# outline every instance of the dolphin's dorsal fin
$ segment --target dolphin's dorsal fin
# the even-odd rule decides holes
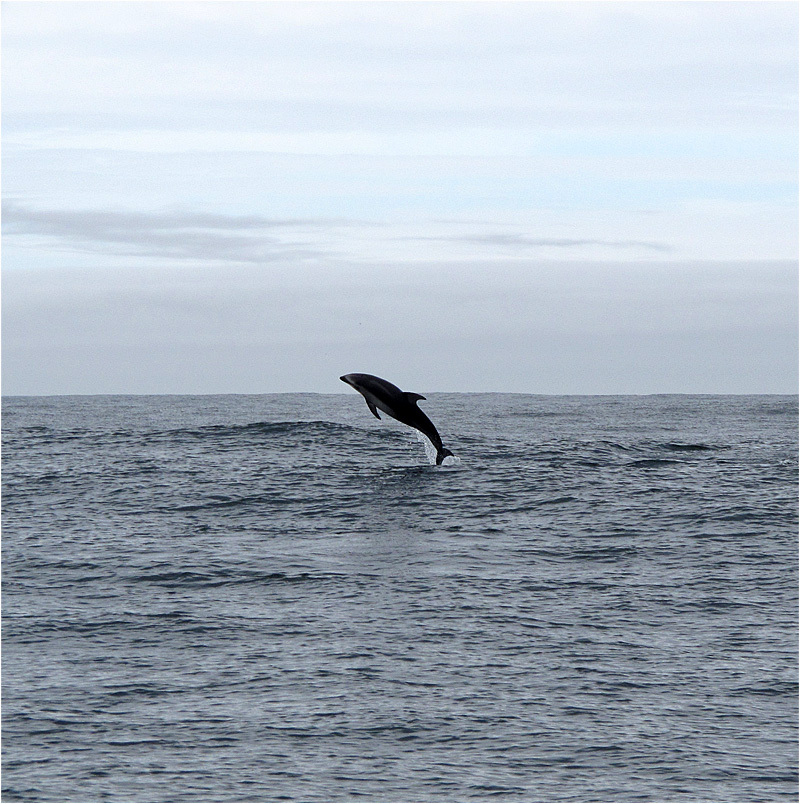
[[[375,417],[379,419],[381,419],[374,404],[367,400],[367,405],[370,410]]]
[[[406,397],[410,403],[415,404],[419,400],[425,400],[426,398],[419,394],[411,392],[405,392]]]

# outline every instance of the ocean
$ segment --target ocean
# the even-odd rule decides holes
[[[437,468],[412,429],[373,418],[360,395],[332,395],[6,397],[3,401],[2,504],[2,801],[129,802],[797,801],[798,793],[798,405],[794,396],[542,396],[507,394],[429,394],[421,404],[456,457]]]

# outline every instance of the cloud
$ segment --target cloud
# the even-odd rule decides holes
[[[361,120],[363,130],[374,131],[383,121],[413,121],[423,127],[516,120],[526,128],[611,126],[624,122],[649,129],[723,122],[734,128],[763,125],[765,120],[794,126],[797,8],[791,3],[620,4],[524,3],[372,4],[223,3],[95,4],[89,9],[77,4],[9,3],[4,13],[4,124],[50,112],[83,121],[83,129],[103,118],[138,111],[140,118],[170,120],[203,117],[201,128],[229,127],[259,131],[276,119],[301,132],[310,130],[302,110],[313,106],[320,121]]]
[[[257,263],[288,257],[296,258],[318,255],[321,251],[306,240],[287,239],[287,230],[330,228],[334,226],[349,225],[349,221],[330,219],[272,219],[256,215],[229,215],[198,212],[168,211],[157,213],[122,211],[32,209],[14,202],[3,203],[4,236],[19,235],[40,236],[53,240],[62,248],[126,256],[159,257],[181,260],[197,260]]]
[[[442,241],[502,247],[525,248],[543,247],[548,248],[561,248],[565,249],[592,246],[620,249],[642,249],[650,251],[666,253],[672,251],[672,247],[667,244],[653,241],[631,240],[622,240],[587,238],[538,238],[520,234],[510,233],[488,233],[480,235],[455,235],[440,237],[419,237],[410,239]]]
[[[7,193],[46,210],[12,209],[7,216],[7,262],[76,264],[90,253],[161,260],[255,264],[320,256],[368,262],[486,257],[587,258],[781,258],[796,255],[797,97],[797,7],[792,4],[513,3],[369,4],[240,3],[80,4],[9,3],[3,17],[3,176]],[[108,212],[118,207],[124,210],[200,210],[220,213],[219,218],[185,213]],[[337,228],[336,217],[375,219],[379,225]],[[478,226],[441,227],[436,221],[470,216]],[[723,205],[753,203],[754,214],[744,217]],[[696,215],[686,210],[695,202],[709,204]],[[644,221],[640,209],[660,210]]]

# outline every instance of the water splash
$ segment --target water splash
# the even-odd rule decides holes
[[[428,462],[431,465],[436,465],[437,451],[431,441],[424,435],[421,432],[414,430],[417,440],[418,441],[423,444]],[[460,463],[460,459],[456,456],[452,455],[444,458],[441,466],[451,466]]]
[[[419,431],[414,430],[417,440],[423,444],[428,462],[431,465],[436,465],[437,450],[429,439]]]

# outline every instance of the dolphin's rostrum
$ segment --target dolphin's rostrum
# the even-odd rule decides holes
[[[352,373],[339,377],[342,381],[350,385],[364,397],[371,412],[379,419],[378,409],[404,424],[418,430],[429,439],[437,451],[436,464],[440,465],[446,456],[452,456],[452,452],[442,446],[442,441],[436,428],[424,412],[417,407],[418,400],[425,400],[424,396],[410,392],[405,392],[391,383],[374,375],[358,373]]]

